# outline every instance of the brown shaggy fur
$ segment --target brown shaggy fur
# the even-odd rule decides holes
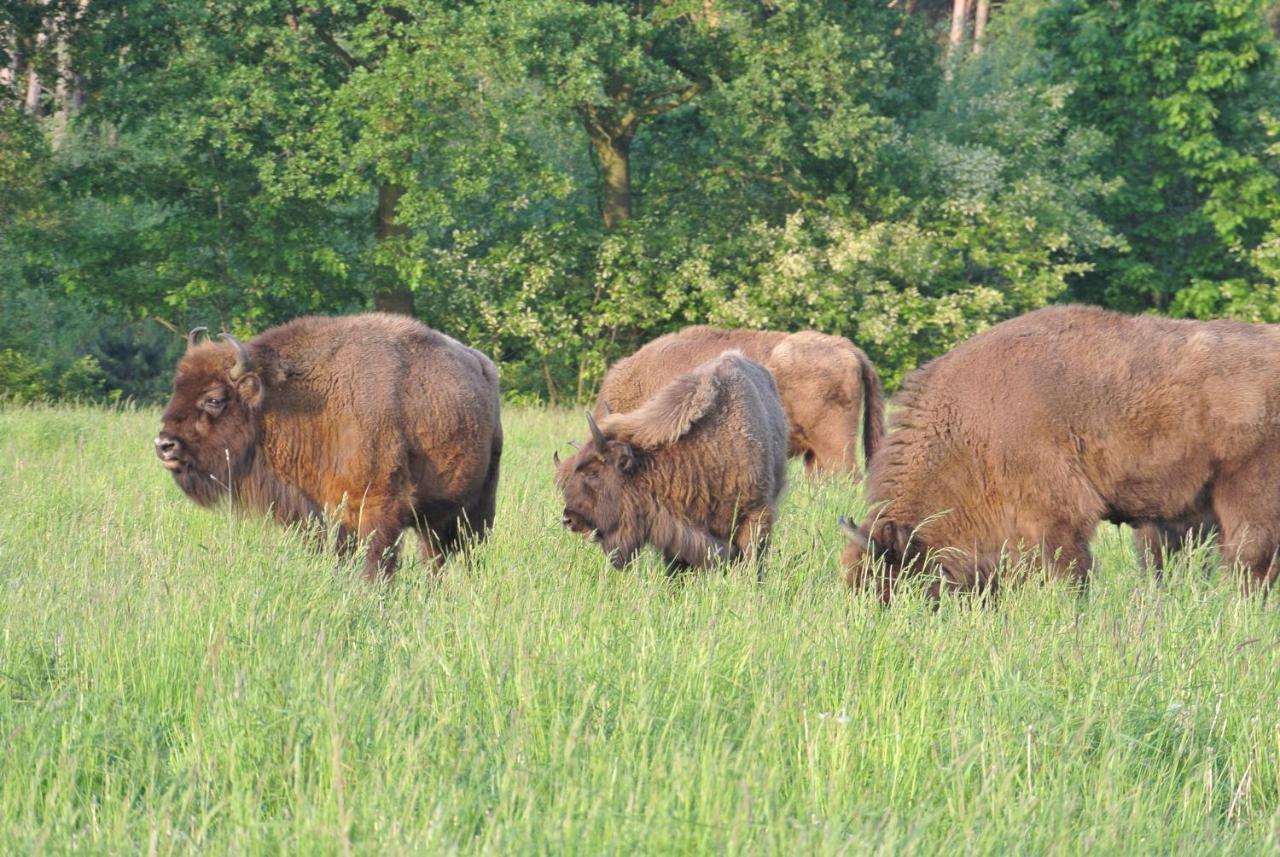
[[[697,325],[657,339],[612,366],[604,379],[595,410],[597,420],[612,412],[629,412],[639,407],[671,379],[730,349],[739,350],[748,358],[767,367],[774,376],[790,428],[789,456],[803,455],[809,470],[857,470],[856,449],[860,426],[865,457],[868,463],[884,437],[883,401],[880,380],[867,356],[847,339],[809,331],[792,334],[768,331],[730,330]]]
[[[458,545],[465,525],[481,536],[493,523],[502,440],[497,372],[486,356],[404,316],[374,313],[341,318],[305,317],[268,330],[248,343],[249,371],[231,378],[237,355],[234,345],[210,342],[191,346],[176,367],[173,396],[164,413],[156,450],[180,487],[201,506],[228,498],[289,524],[340,511],[340,546],[349,548],[354,539],[370,539],[364,570],[368,579],[393,572],[399,535],[407,526],[418,530],[421,553],[433,566]]]
[[[897,574],[926,567],[960,588],[990,583],[1001,558],[1038,553],[1050,570],[1085,579],[1092,563],[1088,542],[1100,520],[1138,524],[1180,520],[1208,508],[1221,528],[1224,559],[1249,569],[1248,587],[1267,587],[1276,574],[1275,555],[1280,543],[1280,493],[1273,489],[1280,476],[1280,341],[1260,326],[1228,321],[1200,322],[1126,316],[1097,309],[1071,306],[1043,309],[993,327],[912,374],[899,394],[892,432],[872,465],[868,485],[873,514],[852,536],[842,559],[850,586],[864,585],[871,556],[883,555],[888,575],[879,581],[881,597],[889,598]]]
[[[572,531],[593,535],[617,568],[628,564],[647,541],[661,551],[668,564],[701,567],[718,561],[753,558],[765,549],[785,482],[787,424],[775,383],[767,370],[732,350],[671,381],[638,410],[609,416],[600,422],[601,438],[587,441],[574,456],[558,463],[556,482],[566,499],[563,521]]]

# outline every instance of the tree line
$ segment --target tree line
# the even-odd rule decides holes
[[[609,361],[659,334],[697,321],[753,328],[813,328],[849,336],[873,357],[892,386],[911,368],[993,322],[1055,301],[1076,300],[1137,312],[1280,322],[1280,3],[1270,0],[557,0],[377,3],[360,0],[18,0],[0,7],[0,391],[13,398],[160,396],[183,330],[200,323],[246,334],[302,313],[407,312],[490,353],[502,366],[508,396],[564,402],[587,399]]]

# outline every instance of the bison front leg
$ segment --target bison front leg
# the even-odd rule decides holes
[[[1133,538],[1139,563],[1143,570],[1152,570],[1157,580],[1162,578],[1166,556],[1177,545],[1166,539],[1166,527],[1160,523],[1139,524],[1133,527]]]
[[[766,507],[743,514],[736,523],[733,538],[735,557],[743,557],[750,561],[758,560],[768,548],[774,519],[773,510]]]
[[[1157,580],[1161,579],[1166,561],[1176,552],[1210,537],[1216,531],[1216,523],[1207,513],[1198,521],[1182,520],[1171,522],[1160,522],[1134,526],[1134,540],[1139,560],[1143,568],[1153,570]]]
[[[1086,538],[1079,538],[1058,543],[1046,542],[1042,554],[1046,570],[1050,576],[1066,578],[1082,586],[1087,585],[1093,566],[1093,558]]]

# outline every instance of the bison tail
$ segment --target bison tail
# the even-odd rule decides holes
[[[859,353],[860,372],[863,390],[864,413],[863,418],[863,442],[865,463],[869,471],[872,458],[883,442],[885,434],[884,405],[882,386],[878,375],[865,353]]]

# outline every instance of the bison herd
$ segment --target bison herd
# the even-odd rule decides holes
[[[790,457],[802,457],[810,472],[856,472],[861,440],[870,513],[859,525],[839,519],[847,542],[840,561],[847,584],[890,600],[900,581],[919,575],[933,597],[943,589],[989,590],[1011,569],[1031,566],[1084,582],[1093,564],[1088,544],[1100,521],[1131,524],[1141,556],[1159,569],[1165,553],[1193,533],[1217,533],[1224,562],[1243,567],[1247,590],[1270,587],[1280,546],[1280,337],[1271,326],[1227,321],[1180,321],[1062,305],[997,324],[909,375],[893,399],[892,431],[886,436],[881,382],[866,355],[846,339],[810,331],[791,334],[694,327],[659,338],[609,368],[583,441],[570,457],[555,457],[555,484],[564,496],[563,526],[592,539],[619,568],[651,544],[673,569],[757,559],[769,544]],[[224,333],[219,343],[192,330],[155,443],[156,454],[184,492],[202,506],[228,499],[287,523],[334,521],[340,552],[363,545],[365,578],[391,575],[403,531],[412,528],[430,567],[492,528],[503,440],[497,370],[488,357],[407,317],[373,313],[342,318],[306,317],[268,330],[245,344]]]

